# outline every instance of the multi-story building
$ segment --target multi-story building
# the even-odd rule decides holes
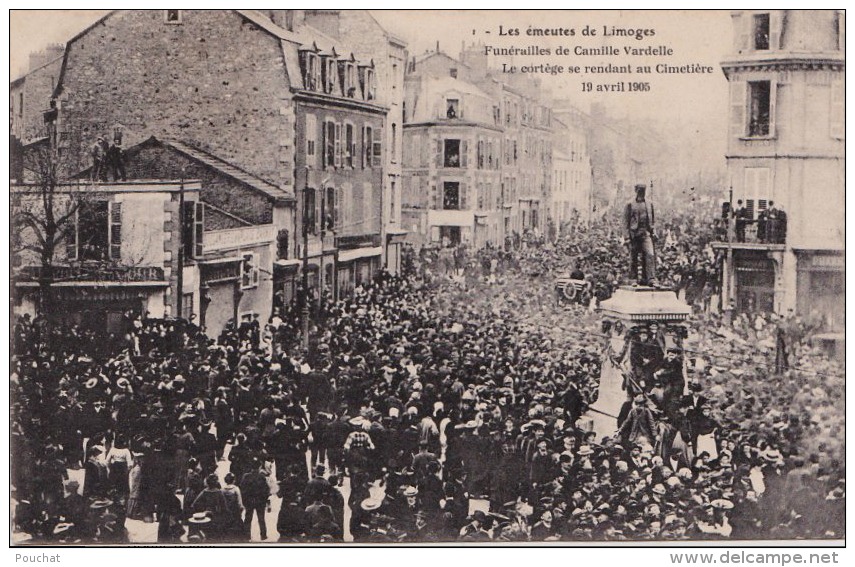
[[[730,230],[729,240],[715,245],[726,253],[722,283],[725,305],[742,312],[755,311],[822,315],[829,330],[843,330],[844,274],[844,70],[844,11],[764,10],[733,12],[734,39],[733,52],[721,65],[730,85],[730,99],[727,165],[734,206],[740,200],[748,213],[743,226]],[[775,222],[762,222],[760,213],[772,211]],[[786,213],[785,221],[777,210]]]
[[[406,42],[383,28],[369,12],[364,10],[325,11],[306,11],[307,22],[344,42],[352,49],[356,58],[365,61],[373,61],[377,80],[377,102],[387,108],[384,148],[383,185],[381,228],[381,238],[384,244],[384,266],[392,273],[399,273],[402,247],[408,232],[401,224],[403,145],[403,120],[404,76],[407,59]],[[330,21],[329,27],[322,27],[321,22]]]
[[[636,183],[649,181],[651,172],[646,171],[644,159],[634,150],[643,144],[633,144],[638,133],[611,119],[602,103],[592,103],[590,113],[583,112],[576,108],[568,101],[555,102],[554,116],[569,127],[581,130],[584,134],[588,153],[591,163],[593,210],[602,211],[610,207],[620,206],[634,197],[632,188]]]
[[[243,192],[225,200],[217,185],[202,183],[200,200],[209,208],[248,222],[228,229],[266,226],[243,244],[265,234],[268,253],[257,256],[260,280],[272,283],[258,287],[268,293],[267,307],[250,311],[266,319],[274,297],[279,304],[294,296],[304,250],[310,257],[310,281],[317,290],[323,285],[343,291],[371,277],[384,260],[397,265],[398,254],[386,254],[386,245],[397,246],[394,227],[400,205],[391,206],[400,185],[384,168],[400,156],[400,122],[387,126],[388,103],[404,89],[378,82],[378,67],[370,57],[358,56],[340,40],[312,26],[323,21],[294,10],[176,10],[142,11],[112,11],[69,41],[61,59],[46,64],[13,85],[10,109],[12,132],[45,131],[45,119],[62,154],[85,167],[92,163],[91,150],[97,137],[122,140],[125,148],[135,147],[154,136],[210,162],[267,199],[259,211],[259,199],[243,198]],[[395,70],[395,58],[405,59],[401,40],[384,35],[384,78],[403,74],[402,64]],[[53,77],[52,88],[29,101],[30,86],[44,84]],[[308,246],[303,247],[302,226],[308,226]],[[242,305],[252,293],[234,294]]]
[[[368,282],[381,265],[383,253],[382,242],[382,214],[385,116],[387,109],[378,103],[376,69],[371,60],[358,60],[338,42],[306,24],[297,22],[294,29],[305,38],[298,50],[299,75],[291,78],[296,112],[296,146],[297,187],[302,187],[304,202],[299,221],[301,234],[306,229],[311,270],[309,276],[312,287],[320,285],[346,295],[355,285]]]
[[[492,97],[464,78],[465,65],[441,53],[433,53],[426,57],[416,58],[405,80],[404,169],[403,226],[422,242],[441,242],[449,245],[463,242],[481,247],[488,242],[499,243],[501,164],[502,132]],[[420,71],[423,63],[426,71]]]
[[[453,244],[463,242],[479,247],[489,243],[500,245],[514,234],[542,230],[551,192],[552,142],[550,110],[540,103],[537,85],[527,82],[512,86],[495,78],[489,71],[483,48],[475,46],[463,50],[459,61],[438,50],[411,59],[406,77],[403,220],[406,229],[419,234],[422,242]]]
[[[593,211],[593,190],[591,162],[587,147],[587,137],[582,129],[575,125],[566,125],[560,120],[554,119],[554,136],[552,190],[549,211],[549,219],[555,230],[560,231],[566,223],[573,221],[589,222]]]

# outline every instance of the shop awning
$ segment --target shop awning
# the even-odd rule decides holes
[[[361,258],[380,256],[383,251],[383,247],[366,247],[362,248],[355,248],[357,249],[339,251],[338,262],[342,263],[352,261]]]
[[[387,239],[388,244],[397,244],[405,242],[409,233],[407,230],[398,228],[391,228],[386,231]]]
[[[230,257],[207,258],[202,258],[199,263],[206,266],[226,263],[237,262],[242,262],[244,258],[237,256],[228,256]]]
[[[280,259],[275,261],[273,265],[280,267],[287,268],[299,266],[302,262],[302,259]]]

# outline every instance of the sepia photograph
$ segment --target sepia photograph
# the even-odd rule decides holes
[[[9,543],[24,561],[40,547],[80,547],[593,546],[845,545],[845,10],[512,10],[194,9],[32,10],[9,10],[10,84],[9,197]]]

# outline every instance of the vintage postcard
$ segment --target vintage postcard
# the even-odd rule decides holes
[[[845,10],[552,11],[259,9],[10,11],[11,543],[29,558],[27,546],[229,546],[314,544],[605,545],[840,544],[845,540],[844,266]]]

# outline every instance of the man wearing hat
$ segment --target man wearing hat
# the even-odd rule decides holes
[[[90,152],[93,162],[91,172],[91,181],[107,181],[107,157],[109,146],[104,137],[99,135]]]
[[[476,541],[487,541],[491,539],[486,524],[488,520],[487,516],[482,510],[475,510],[468,519],[470,521],[460,529],[459,536],[459,540]]]
[[[328,480],[324,478],[325,468],[321,463],[315,466],[313,477],[308,481],[304,490],[303,501],[307,506],[317,501],[323,500],[332,489]]]
[[[646,186],[638,183],[635,187],[635,200],[625,206],[624,223],[627,234],[626,240],[629,246],[631,262],[630,267],[630,280],[635,283],[638,279],[639,255],[643,255],[641,283],[645,285],[657,285],[656,277],[655,254],[653,240],[654,218],[654,210],[653,205],[645,200]]]

